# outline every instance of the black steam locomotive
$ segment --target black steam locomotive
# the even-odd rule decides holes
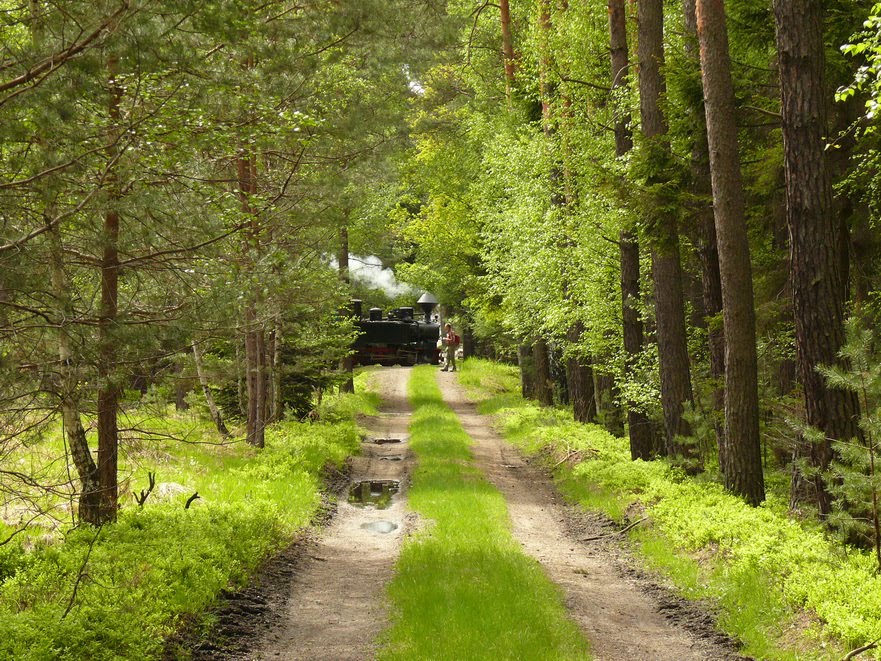
[[[437,300],[429,294],[424,294],[417,302],[424,315],[424,320],[414,319],[414,308],[410,307],[395,308],[383,319],[381,308],[370,308],[366,320],[363,316],[361,300],[352,300],[352,310],[360,333],[354,343],[354,363],[362,365],[414,365],[418,363],[439,364],[441,350],[437,346],[440,328],[439,324],[431,321],[431,313],[437,304]]]

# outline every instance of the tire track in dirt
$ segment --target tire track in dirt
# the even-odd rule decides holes
[[[661,661],[730,661],[746,658],[736,654],[732,641],[712,629],[712,618],[695,606],[675,597],[629,565],[626,553],[620,545],[606,540],[583,542],[583,538],[605,535],[612,531],[606,520],[565,505],[544,473],[526,463],[518,451],[507,443],[492,429],[489,418],[478,413],[453,374],[440,374],[438,378],[446,403],[457,413],[463,426],[474,442],[473,450],[476,462],[487,478],[506,498],[514,536],[529,554],[538,560],[552,581],[562,588],[569,614],[580,626],[590,642],[596,661],[642,660]]]
[[[368,435],[361,454],[351,459],[351,478],[353,483],[365,480],[397,480],[401,488],[386,509],[355,505],[341,499],[337,512],[327,529],[309,545],[305,560],[291,582],[285,612],[269,630],[249,659],[309,659],[362,660],[374,657],[377,637],[386,627],[385,587],[392,577],[394,565],[411,518],[405,508],[405,494],[411,461],[406,442],[409,419],[407,388],[410,369],[388,368],[374,372],[370,380],[382,397],[379,415],[360,420]],[[373,524],[385,526],[390,523],[397,527],[390,532],[377,532],[364,527]],[[375,443],[371,439],[401,439],[400,443]]]

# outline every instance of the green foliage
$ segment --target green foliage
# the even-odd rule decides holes
[[[431,367],[415,368],[410,384],[410,397],[414,407],[410,441],[418,463],[408,495],[410,507],[422,517],[424,526],[405,543],[389,593],[392,600],[392,626],[385,636],[385,648],[379,653],[379,659],[585,659],[587,654],[586,644],[575,623],[567,618],[558,589],[549,582],[537,562],[525,555],[512,537],[503,496],[474,468],[469,439],[452,411],[444,405]]]
[[[773,497],[759,508],[752,508],[703,475],[692,479],[663,461],[631,461],[626,441],[613,437],[597,426],[575,424],[567,414],[529,404],[510,392],[497,395],[494,388],[484,392],[482,408],[495,411],[506,437],[529,454],[578,450],[583,459],[572,468],[561,467],[558,472],[564,490],[588,506],[597,507],[619,520],[635,509],[644,510],[651,520],[650,532],[637,533],[655,563],[681,579],[686,594],[714,598],[722,611],[720,621],[748,645],[744,652],[763,658],[794,658],[787,645],[800,653],[799,658],[825,658],[825,651],[806,656],[799,648],[822,649],[838,640],[853,648],[881,637],[881,575],[877,574],[873,554],[853,548],[844,550],[816,526],[788,518],[785,503]],[[816,617],[822,625],[821,632],[807,632],[825,642],[805,642],[795,623],[806,617]],[[476,386],[487,369],[468,360],[461,376]]]
[[[830,520],[841,532],[844,539],[863,539],[865,544],[875,548],[877,568],[881,573],[881,477],[879,472],[881,429],[881,363],[875,363],[874,334],[870,330],[860,328],[859,320],[854,318],[848,322],[846,343],[839,353],[849,367],[825,367],[821,369],[831,387],[853,391],[860,397],[862,438],[838,440],[834,445],[837,456],[831,467],[827,481],[834,496],[834,510]]]
[[[338,465],[358,447],[359,433],[343,412],[365,406],[347,398],[336,423],[282,423],[268,430],[265,450],[257,452],[242,445],[188,445],[172,441],[142,451],[133,491],[147,486],[142,476],[146,471],[156,471],[160,483],[143,508],[123,508],[118,523],[98,529],[83,527],[67,532],[62,544],[35,540],[29,550],[15,544],[0,548],[0,657],[26,659],[153,659],[161,656],[165,638],[186,620],[207,610],[223,590],[240,586],[266,556],[289,542],[294,531],[306,526],[320,505],[321,472],[326,464]],[[183,502],[195,491],[202,496],[187,510]],[[182,433],[181,422],[165,421],[169,431]],[[162,484],[180,487],[162,495]]]

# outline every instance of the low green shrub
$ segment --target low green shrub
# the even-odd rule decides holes
[[[180,485],[177,494],[165,500],[152,494],[142,509],[130,504],[122,509],[117,523],[98,529],[84,527],[68,531],[62,543],[39,543],[29,551],[15,542],[0,548],[0,659],[158,659],[167,638],[184,620],[208,609],[222,590],[241,585],[267,555],[289,543],[295,531],[308,524],[320,505],[321,473],[325,464],[339,465],[359,447],[359,433],[350,415],[373,406],[364,396],[341,400],[345,413],[333,413],[333,423],[284,422],[267,429],[266,448],[258,452],[242,443],[223,445],[164,442],[127,461],[137,477],[130,488],[133,492],[146,487],[146,471],[156,471],[158,481]],[[187,510],[183,504],[194,491],[201,495]],[[155,421],[166,429],[175,427],[173,419]]]

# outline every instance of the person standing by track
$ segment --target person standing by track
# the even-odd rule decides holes
[[[444,357],[444,364],[441,371],[456,371],[456,352],[461,342],[459,335],[455,333],[450,323],[446,323],[444,327],[445,333],[443,337]]]

